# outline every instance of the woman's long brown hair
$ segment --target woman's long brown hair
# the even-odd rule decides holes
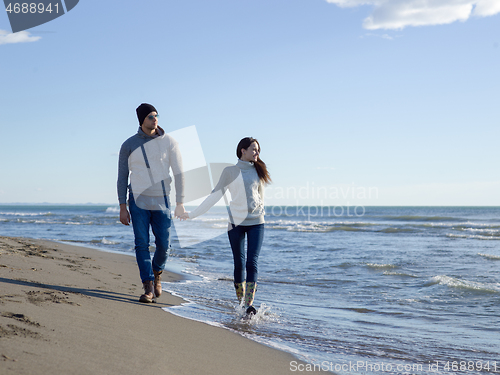
[[[257,160],[254,164],[257,173],[261,181],[268,184],[272,181],[266,165],[260,158],[260,154]],[[240,140],[237,147],[236,153],[238,158],[240,159],[242,155],[241,149],[247,149],[254,142],[258,144],[259,150],[259,155],[261,150],[259,142],[255,139],[251,137],[247,137]]]

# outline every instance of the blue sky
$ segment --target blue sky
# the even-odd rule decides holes
[[[491,0],[439,0],[423,2],[415,0],[341,0],[167,1],[163,0],[110,2],[83,0],[71,11],[58,19],[12,36],[6,12],[0,11],[1,122],[0,127],[0,203],[23,202],[81,203],[116,203],[116,182],[118,151],[122,142],[137,131],[136,107],[144,101],[154,104],[161,116],[160,125],[169,132],[195,125],[207,163],[236,162],[235,147],[240,138],[251,135],[261,141],[261,157],[268,165],[274,182],[266,192],[266,204],[333,205],[500,205],[500,186],[498,144],[500,137],[500,4]]]

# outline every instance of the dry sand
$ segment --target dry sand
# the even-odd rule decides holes
[[[144,304],[137,302],[142,290],[134,257],[47,241],[22,238],[0,237],[0,374],[44,375],[115,374],[202,374],[233,375],[243,373],[279,375],[292,373],[290,363],[297,360],[287,353],[254,342],[228,330],[185,319],[163,311],[162,307],[177,305],[183,300],[164,292],[156,304]],[[164,272],[163,280],[174,280],[178,275]]]

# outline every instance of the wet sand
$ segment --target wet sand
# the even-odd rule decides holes
[[[127,255],[102,252],[94,249],[26,238],[0,237],[0,371],[2,375],[15,374],[72,374],[203,374],[232,375],[240,373],[270,374],[275,375],[293,373],[289,362],[297,361],[292,355],[255,342],[228,330],[185,319],[166,312],[161,308],[181,304],[181,299],[164,292],[155,304],[145,304],[137,302],[142,290],[135,258]],[[163,281],[175,280],[179,275],[164,272]]]

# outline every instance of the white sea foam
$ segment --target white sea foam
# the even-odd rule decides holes
[[[488,227],[486,228],[475,228],[469,227],[471,228],[462,228],[463,231],[478,233],[498,233],[499,231]]]
[[[266,224],[270,229],[281,230],[286,230],[292,232],[305,232],[324,233],[334,231],[364,231],[366,228],[378,225],[378,224],[362,222],[352,222],[346,221],[340,222],[322,221],[323,222],[312,221],[279,220],[271,220],[266,222]]]
[[[108,245],[114,245],[119,243],[107,239],[103,237],[102,239],[98,240],[91,240],[91,243],[101,244]]]
[[[434,276],[426,285],[429,286],[438,284],[447,286],[453,288],[480,292],[491,293],[500,293],[500,285],[491,283],[483,283],[460,279],[444,275]]]
[[[114,213],[112,214],[118,213],[120,212],[120,208],[118,207],[108,207],[105,212],[108,213]]]
[[[185,267],[181,272],[184,274],[191,275],[189,276],[195,277],[188,280],[182,280],[182,282],[187,283],[209,282],[215,279],[213,279],[200,273],[194,268]],[[187,259],[183,259],[183,261],[188,261]]]
[[[440,227],[447,228],[464,229],[468,228],[485,227],[492,227],[490,224],[477,222],[470,221],[455,223],[448,222],[426,223],[421,226],[428,227]]]
[[[446,237],[451,238],[460,238],[467,239],[486,240],[500,240],[500,236],[496,235],[495,236],[475,235],[469,235],[459,234],[450,233],[446,234]]]
[[[495,255],[487,254],[478,253],[478,255],[491,260],[500,260],[500,256],[499,255]]]
[[[3,212],[0,214],[7,216],[47,216],[54,215],[50,212],[44,212],[32,213],[14,212]]]

